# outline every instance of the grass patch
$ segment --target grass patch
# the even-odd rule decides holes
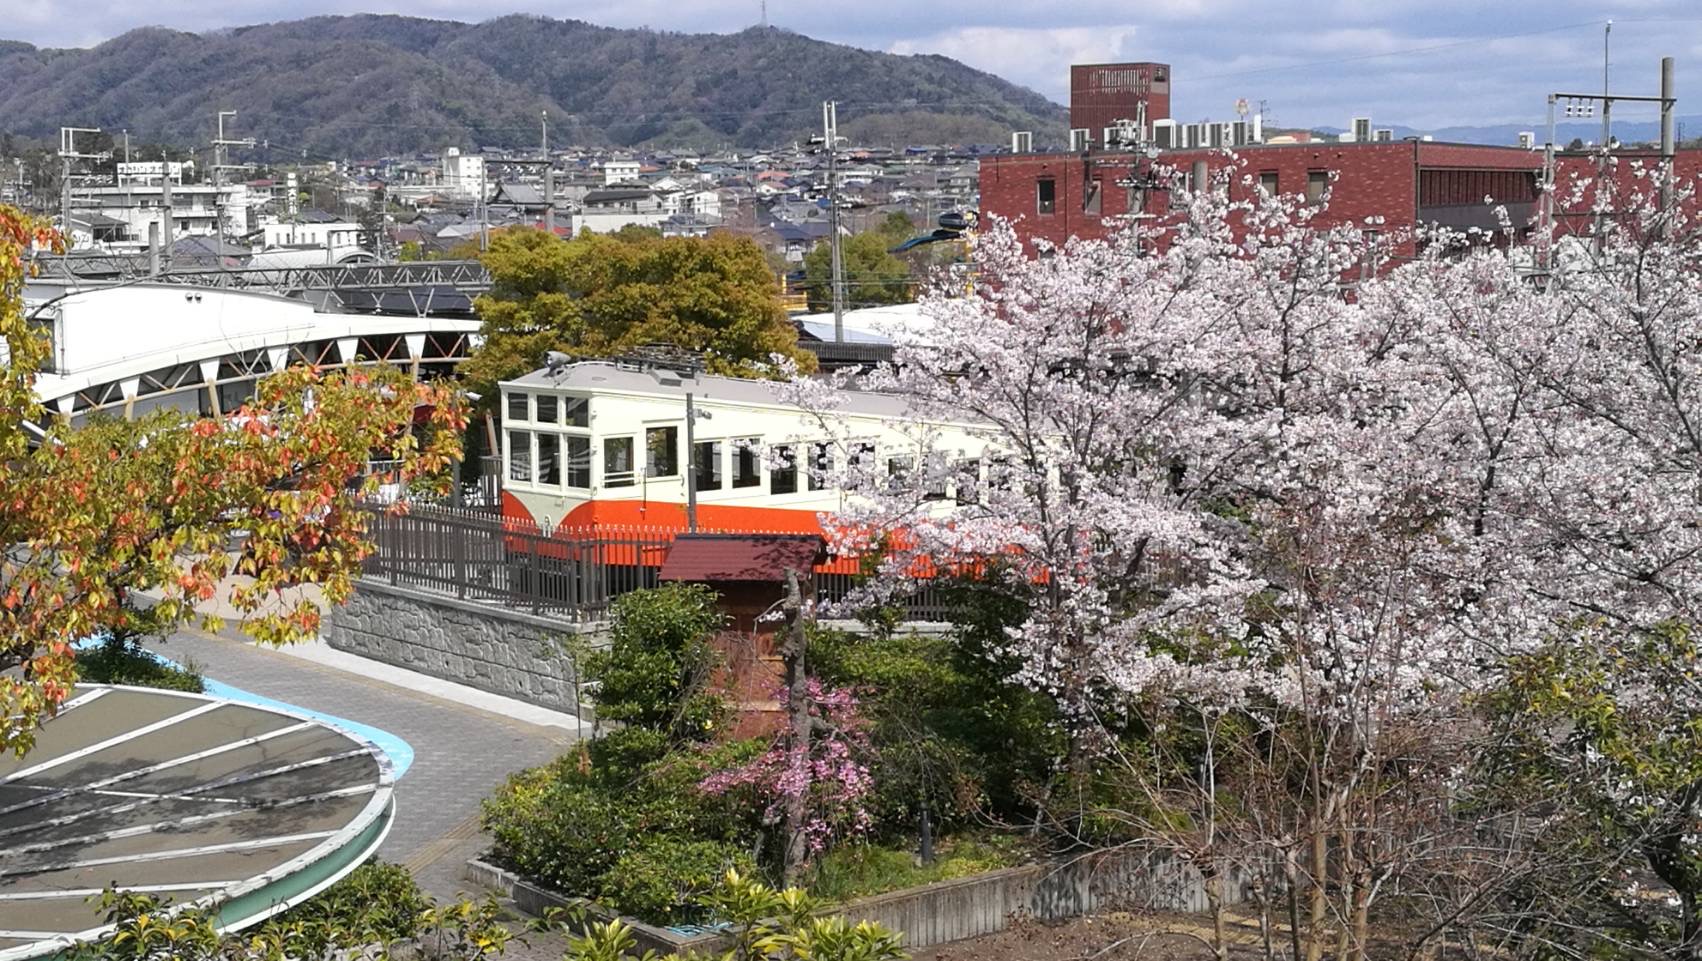
[[[825,900],[844,901],[935,882],[954,879],[1021,864],[1029,859],[1028,852],[1018,839],[1005,836],[942,839],[937,845],[933,864],[922,864],[914,851],[874,845],[852,845],[828,853],[816,863],[809,876],[807,886],[811,893]]]
[[[183,668],[168,664],[135,643],[116,639],[106,639],[99,644],[77,651],[74,657],[79,680],[95,683],[120,684],[199,693],[204,691],[203,677],[191,664]]]

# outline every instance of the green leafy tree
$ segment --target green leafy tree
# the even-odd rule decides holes
[[[754,376],[774,353],[791,357],[806,369],[813,369],[814,356],[798,348],[796,331],[786,318],[774,279],[760,248],[744,238],[661,238],[648,231],[626,231],[616,235],[584,235],[568,241],[536,230],[514,228],[493,237],[483,260],[492,275],[493,290],[476,301],[486,341],[463,368],[470,389],[493,399],[497,382],[537,369],[546,351],[557,350],[576,357],[609,357],[650,343],[668,343],[702,352],[712,373]]]
[[[888,251],[913,235],[915,231],[908,218],[895,211],[876,229],[857,234],[841,241],[842,272],[846,305],[854,307],[878,306],[915,301],[916,286],[909,264]],[[822,242],[804,258],[809,309],[817,312],[832,310],[831,267],[830,243]]]
[[[1544,810],[1537,840],[1545,867],[1522,892],[1543,904],[1541,923],[1526,928],[1529,942],[1559,948],[1554,956],[1697,958],[1702,955],[1702,653],[1693,628],[1670,623],[1650,632],[1622,632],[1605,626],[1512,659],[1507,685],[1488,701],[1500,748],[1484,759],[1478,782],[1495,786],[1512,811]]]
[[[716,606],[717,594],[705,585],[672,584],[660,588],[626,593],[612,605],[608,648],[590,653],[584,660],[585,674],[597,687],[597,708],[601,718],[662,734],[670,744],[707,739],[725,709],[722,698],[708,685],[716,659],[709,637],[724,621]]]

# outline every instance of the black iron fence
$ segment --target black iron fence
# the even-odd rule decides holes
[[[558,531],[548,537],[531,525],[523,525],[477,509],[415,504],[405,514],[375,508],[369,532],[376,550],[365,560],[364,575],[398,585],[434,591],[464,599],[495,602],[506,608],[587,620],[602,616],[612,599],[629,591],[656,586],[658,570],[673,536],[665,531],[600,531],[594,536],[575,537]]]
[[[508,609],[583,621],[601,618],[613,600],[626,592],[658,586],[658,572],[678,531],[652,528],[602,528],[583,532],[556,530],[546,534],[534,525],[507,519],[485,509],[412,502],[404,513],[382,504],[372,506],[369,533],[375,548],[363,563],[365,577],[463,599],[494,603]],[[949,608],[943,588],[928,587],[907,602],[906,618],[917,621],[947,621]],[[841,601],[853,590],[854,574],[819,571],[815,576],[818,597],[827,602]]]

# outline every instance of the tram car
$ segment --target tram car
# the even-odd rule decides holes
[[[840,510],[856,492],[835,488],[824,475],[839,457],[851,457],[869,480],[914,469],[922,453],[902,397],[846,390],[824,425],[822,418],[785,400],[775,382],[685,373],[616,362],[580,362],[534,372],[501,384],[502,513],[508,529],[543,535],[545,546],[606,539],[639,531],[671,534],[688,530],[688,476],[695,486],[697,530],[707,532],[819,534],[822,516]],[[963,479],[934,494],[942,512],[953,508],[984,470],[984,440],[967,424],[926,424],[930,457],[949,456]],[[640,564],[660,563],[660,557],[629,558]]]

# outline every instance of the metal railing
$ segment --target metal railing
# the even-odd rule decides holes
[[[362,565],[364,577],[466,600],[494,603],[508,609],[581,621],[602,618],[612,601],[627,592],[658,586],[658,573],[679,530],[655,528],[600,528],[582,531],[561,528],[547,533],[537,527],[481,509],[411,502],[406,512],[398,512],[385,505],[372,505],[369,535],[375,548]],[[945,621],[950,609],[944,587],[929,586],[906,602],[906,619],[917,621]],[[815,575],[818,597],[831,603],[844,599],[853,589],[856,575],[818,569]]]
[[[571,532],[546,535],[535,528],[471,509],[415,504],[404,514],[375,508],[368,531],[376,550],[364,562],[364,576],[469,600],[494,602],[508,609],[591,620],[605,613],[613,598],[629,591],[656,586],[658,572],[673,537],[669,531],[599,531],[595,535],[573,536]]]

